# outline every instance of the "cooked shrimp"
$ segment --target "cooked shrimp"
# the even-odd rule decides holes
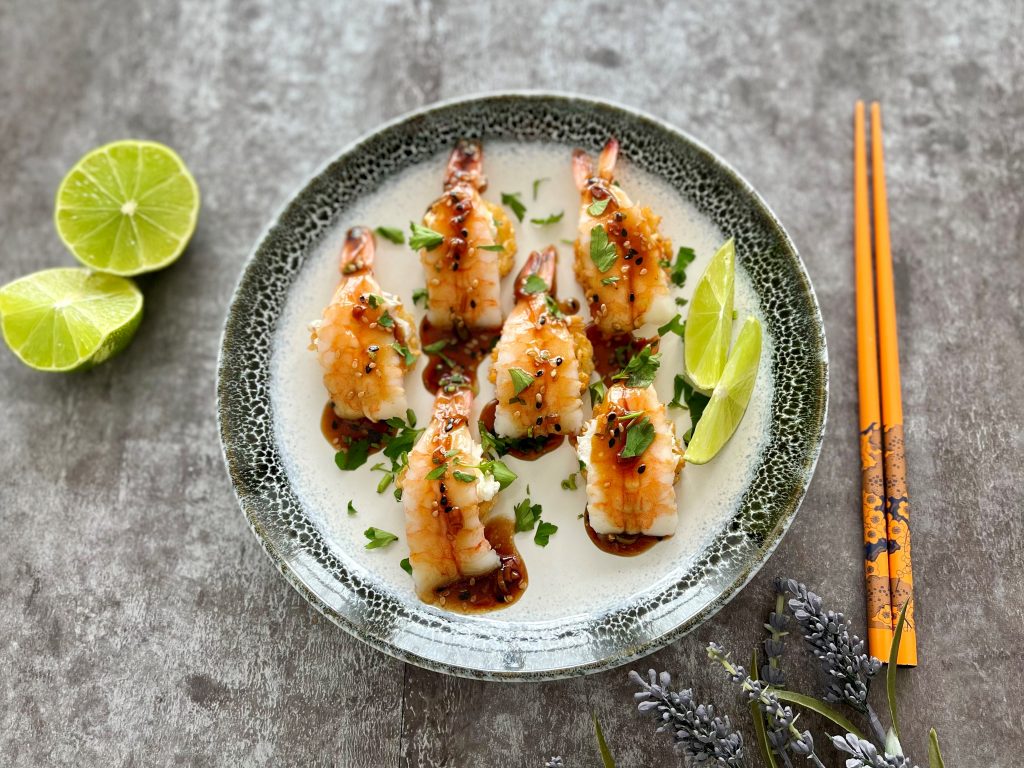
[[[587,298],[594,321],[605,336],[632,332],[645,326],[658,326],[668,321],[675,312],[662,262],[671,258],[671,243],[658,232],[660,218],[649,209],[633,202],[621,188],[613,183],[613,172],[618,153],[618,141],[611,137],[600,154],[596,177],[591,158],[582,150],[574,150],[573,171],[576,184],[581,193],[581,207],[575,251],[575,269],[577,278]]]
[[[455,146],[447,167],[443,195],[430,206],[424,217],[423,225],[444,237],[444,241],[435,247],[421,249],[420,254],[426,277],[428,320],[437,327],[495,328],[501,326],[500,281],[511,269],[516,246],[510,219],[501,207],[480,197],[487,184],[482,167],[483,153],[481,143],[463,140]]]
[[[582,397],[593,369],[593,352],[585,333],[583,320],[579,316],[563,314],[554,298],[557,251],[552,245],[541,252],[533,252],[516,279],[515,292],[517,303],[505,322],[501,337],[492,354],[491,380],[496,386],[495,430],[499,435],[518,438],[560,434],[576,434],[582,425]]]
[[[376,421],[406,414],[407,404],[403,378],[421,349],[412,318],[395,295],[383,292],[372,271],[375,251],[375,242],[371,230],[355,226],[347,232],[340,259],[341,281],[320,320],[311,323],[311,348],[315,350],[324,371],[323,378],[336,414],[343,419],[367,418]]]
[[[406,530],[413,576],[418,596],[427,603],[437,600],[437,591],[464,577],[482,576],[500,566],[500,559],[485,536],[485,523],[500,485],[495,480],[478,469],[482,459],[481,446],[473,441],[468,425],[473,396],[469,389],[446,386],[438,392],[431,421],[409,455],[407,467],[398,479],[406,515]]]
[[[619,383],[609,388],[604,402],[595,407],[593,417],[587,424],[578,442],[579,457],[585,466],[590,527],[600,534],[615,534],[665,536],[673,534],[677,524],[677,511],[675,485],[683,464],[682,453],[664,405],[659,402],[653,386],[632,388]],[[627,442],[627,437],[634,429],[639,431]],[[652,438],[645,448],[646,437]]]

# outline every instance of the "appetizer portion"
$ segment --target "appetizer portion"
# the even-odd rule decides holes
[[[371,231],[363,227],[354,227],[347,232],[340,258],[341,281],[320,320],[310,323],[311,345],[323,369],[323,381],[329,393],[333,412],[342,419],[366,419],[380,421],[405,414],[407,406],[403,375],[414,365],[420,347],[413,320],[397,297],[383,291],[373,275],[375,241]]]
[[[581,207],[575,251],[575,269],[577,278],[586,296],[594,323],[599,331],[606,336],[630,333],[645,326],[660,326],[676,314],[664,265],[671,260],[671,243],[658,232],[660,220],[650,209],[634,203],[618,185],[613,183],[613,173],[618,153],[618,141],[611,137],[600,154],[596,176],[591,158],[581,149],[574,150],[573,172],[576,185],[581,193]]]
[[[673,534],[677,525],[677,508],[675,486],[683,465],[683,456],[665,407],[659,400],[653,386],[637,387],[618,382],[608,389],[603,402],[597,405],[578,442],[577,450],[586,474],[589,526],[600,536],[625,534],[661,537]]]
[[[526,586],[526,572],[512,542],[511,531],[515,519],[494,511],[494,500],[502,486],[502,479],[496,478],[493,463],[484,459],[480,445],[475,442],[467,425],[472,405],[472,391],[458,381],[444,385],[436,397],[432,420],[408,456],[408,464],[396,480],[402,493],[411,568],[417,594],[424,602],[435,603],[453,610],[480,610],[513,602]]]
[[[520,272],[515,283],[516,304],[506,321],[499,340],[492,354],[491,380],[495,385],[497,402],[494,419],[494,431],[501,437],[518,438],[576,434],[583,424],[582,397],[593,370],[593,354],[581,317],[563,312],[555,298],[557,251],[552,245],[541,251],[533,252]]]
[[[445,175],[444,194],[428,208],[421,227],[414,226],[410,244],[419,249],[426,280],[428,321],[435,327],[495,328],[501,325],[500,280],[511,271],[516,245],[510,219],[501,207],[482,198],[487,182],[483,172],[483,151],[480,142],[463,140],[457,144],[450,157]]]

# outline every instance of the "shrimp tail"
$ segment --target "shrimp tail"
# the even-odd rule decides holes
[[[450,156],[445,175],[445,190],[449,189],[460,183],[468,183],[481,192],[485,191],[487,184],[487,179],[483,172],[483,151],[482,144],[477,140],[461,139],[457,143]]]
[[[543,280],[548,287],[546,292],[554,297],[556,290],[556,271],[558,256],[557,250],[552,244],[541,251],[533,251],[518,274],[514,286],[515,297],[518,302],[530,295],[525,290],[525,284],[529,277],[536,276]]]
[[[339,267],[342,275],[348,276],[365,272],[371,272],[375,256],[375,240],[371,229],[356,225],[348,230],[341,252]]]
[[[606,143],[600,154],[598,162],[598,170],[600,177],[608,181],[612,180],[615,167],[619,151],[619,141],[614,137],[610,137]]]
[[[593,163],[591,158],[583,149],[574,149],[572,159],[572,166],[574,181],[577,188],[581,193],[586,189],[588,180],[593,177]]]

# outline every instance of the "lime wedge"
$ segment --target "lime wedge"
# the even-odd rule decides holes
[[[684,360],[687,377],[698,390],[709,392],[714,388],[722,374],[731,340],[734,293],[734,274],[735,252],[734,241],[730,238],[716,253],[698,282],[691,302],[684,333]]]
[[[121,275],[135,275],[166,267],[178,258],[185,248],[195,229],[199,207],[199,191],[193,178],[179,156],[166,146],[153,142],[126,140],[99,147],[82,157],[63,179],[56,195],[55,225],[62,241],[80,262],[96,270]]]
[[[5,341],[24,363],[34,369],[44,371],[69,371],[87,368],[112,356],[128,345],[142,318],[143,295],[131,280],[111,275],[99,274],[80,268],[55,268],[34,273],[0,287],[0,320]]]
[[[720,379],[695,429],[684,455],[686,461],[695,464],[705,464],[713,458],[734,433],[746,410],[758,371],[762,342],[761,326],[756,318],[748,317],[742,327],[726,363]]]

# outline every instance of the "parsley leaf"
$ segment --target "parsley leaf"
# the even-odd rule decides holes
[[[450,339],[440,339],[440,340],[424,346],[423,351],[429,354],[435,354],[439,353],[450,343]]]
[[[552,214],[544,218],[531,218],[530,222],[535,225],[540,226],[545,226],[557,223],[564,217],[564,210],[556,214]]]
[[[502,244],[494,244],[488,245],[477,246],[478,250],[481,250],[493,252],[501,252],[505,250],[505,246]]]
[[[603,381],[599,380],[589,385],[589,389],[592,406],[603,403],[607,392],[607,388]]]
[[[409,245],[414,250],[425,249],[429,251],[434,249],[443,243],[445,239],[443,235],[427,227],[410,222],[411,235],[409,239]]]
[[[688,444],[697,425],[701,418],[706,407],[710,401],[710,397],[696,390],[681,376],[677,375],[675,385],[678,389],[685,403],[684,407],[690,412],[691,426],[683,437],[684,443]],[[673,400],[678,400],[678,393]]]
[[[527,453],[531,453],[543,446],[547,440],[546,436],[531,437],[514,439],[501,437],[490,431],[481,419],[478,424],[483,451],[487,453],[492,453],[502,456],[514,450],[520,450]],[[495,479],[501,480],[496,474]],[[507,481],[511,483],[514,478]],[[508,470],[510,475],[514,473]]]
[[[558,302],[549,294],[545,294],[544,299],[548,312],[555,317],[563,317],[563,312]]]
[[[349,515],[353,515],[357,514],[357,511],[353,504],[353,503],[350,499],[347,506],[347,511]]]
[[[394,534],[374,527],[370,527],[364,532],[364,536],[370,541],[365,546],[366,549],[375,549],[384,547],[398,540],[398,537]]]
[[[360,439],[350,444],[347,449],[336,452],[335,457],[335,462],[339,469],[346,471],[350,471],[356,469],[365,463],[369,454],[369,441],[365,439]]]
[[[405,558],[400,561],[400,565],[402,569],[410,575],[412,575],[413,572],[410,560],[409,558]]]
[[[399,355],[403,357],[406,365],[411,366],[415,363],[416,355],[405,345],[394,341],[391,345]]]
[[[547,177],[543,177],[534,180],[532,185],[533,195],[533,200],[536,202],[540,185],[545,181],[551,180]]]
[[[561,480],[561,488],[565,490],[577,490],[577,482],[576,484],[577,473],[574,472],[568,476],[568,478]]]
[[[664,266],[669,267],[669,277],[672,283],[678,287],[682,287],[686,281],[686,267],[695,260],[695,253],[693,249],[686,247],[680,247],[677,252],[674,263],[664,263]]]
[[[509,369],[516,396],[520,394],[525,390],[531,386],[534,381],[534,376],[519,367],[514,367]]]
[[[631,424],[627,430],[625,446],[620,454],[620,458],[631,458],[640,456],[653,442],[655,435],[655,430],[647,415]]]
[[[601,282],[603,286],[604,285],[613,285],[621,280],[621,276],[612,276],[610,277],[602,278]]]
[[[605,210],[610,202],[610,198],[605,198],[601,200],[594,200],[587,209],[588,214],[595,217],[600,216]]]
[[[384,298],[377,294],[369,293],[371,294],[366,294],[367,305],[371,308],[376,308],[384,303]]]
[[[464,472],[460,470],[454,470],[452,474],[454,478],[464,483],[469,483],[476,482],[477,477],[471,473]]]
[[[526,208],[520,198],[520,193],[501,193],[501,203],[509,207],[520,222],[522,222],[526,211]]]
[[[647,346],[633,357],[622,371],[614,376],[613,380],[626,380],[627,386],[641,388],[650,386],[653,382],[661,360],[661,353],[654,353],[651,346]]]
[[[425,288],[414,289],[412,296],[414,305],[418,305],[422,301],[423,306],[426,306],[428,301],[428,290]]]
[[[481,463],[481,469],[492,476],[494,480],[498,482],[500,490],[503,490],[513,483],[518,477],[505,463],[497,459],[492,460],[486,460]]]
[[[375,230],[377,234],[393,243],[401,245],[405,242],[404,234],[401,229],[383,226],[379,226]]]
[[[435,480],[439,479],[444,476],[447,469],[447,463],[442,463],[429,472],[426,476],[426,479],[431,480]]]
[[[534,539],[535,544],[544,547],[548,545],[550,536],[557,532],[558,528],[556,525],[549,522],[544,521],[539,524]]]
[[[685,321],[681,321],[681,314],[676,314],[671,320],[664,325],[658,328],[658,336],[664,336],[668,333],[676,333],[681,339],[684,335],[685,327]]]
[[[545,280],[535,274],[531,274],[525,279],[521,291],[526,294],[534,294],[548,291],[549,287]]]
[[[613,265],[617,258],[616,246],[609,240],[605,228],[599,225],[592,228],[590,244],[590,258],[601,273],[607,272]]]
[[[685,306],[688,302],[688,300],[682,297],[677,296],[674,300],[676,305],[680,307]]]
[[[394,327],[394,321],[388,311],[385,311],[379,318],[378,316],[377,322],[380,327],[389,329]]]
[[[515,528],[516,532],[523,532],[532,530],[540,519],[542,508],[540,504],[531,504],[529,496],[514,507],[515,521]]]

